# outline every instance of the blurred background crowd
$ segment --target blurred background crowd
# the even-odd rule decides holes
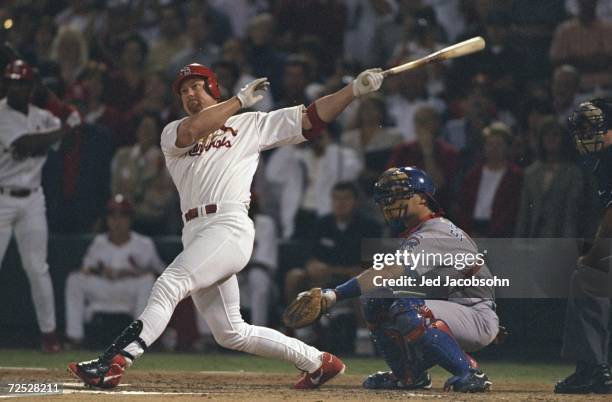
[[[47,1],[5,0],[0,7],[0,39],[11,44],[38,72],[41,81],[61,99],[78,107],[85,123],[49,154],[42,176],[51,234],[99,233],[106,230],[105,207],[110,196],[121,192],[132,204],[131,223],[137,232],[150,236],[179,235],[182,226],[177,193],[165,167],[158,140],[165,124],[184,115],[170,85],[180,67],[194,61],[211,67],[217,75],[225,98],[231,97],[244,84],[257,77],[268,77],[272,88],[256,109],[266,111],[310,102],[349,83],[363,68],[388,68],[479,34],[487,40],[486,50],[474,55],[386,78],[381,91],[355,102],[318,140],[265,152],[253,184],[253,215],[265,216],[268,230],[256,239],[269,249],[297,241],[307,252],[301,264],[280,267],[274,251],[256,263],[275,275],[266,285],[277,290],[277,300],[291,300],[300,289],[339,280],[359,272],[359,240],[385,233],[384,222],[371,198],[373,180],[387,167],[412,165],[427,170],[438,186],[438,199],[449,217],[475,237],[590,237],[594,232],[599,212],[590,177],[565,130],[566,115],[583,99],[612,95],[612,2],[605,0],[256,0],[101,0]]]

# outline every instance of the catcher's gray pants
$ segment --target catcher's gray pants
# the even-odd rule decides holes
[[[610,310],[609,285],[610,275],[602,271],[580,264],[570,279],[570,295],[567,302],[566,318],[565,323],[563,345],[561,353],[563,357],[577,361],[595,364],[602,364],[607,363],[609,348],[609,340],[610,336],[609,329]]]
[[[460,346],[467,352],[471,352],[479,350],[490,344],[496,338],[499,328],[499,320],[497,315],[494,310],[494,303],[490,301],[483,301],[473,305],[465,305],[450,301],[438,300],[429,300],[425,299],[425,304],[432,311],[435,318],[443,320],[449,327]]]

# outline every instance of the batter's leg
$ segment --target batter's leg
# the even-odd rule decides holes
[[[289,361],[301,370],[314,373],[321,365],[322,352],[296,339],[288,337],[272,329],[247,324],[242,318],[240,311],[239,291],[237,279],[235,274],[228,279],[209,288],[192,292],[192,298],[198,310],[203,316],[210,328],[216,341],[225,348],[242,351],[265,357],[272,357]]]
[[[41,333],[49,333],[54,331],[56,327],[54,292],[47,262],[48,230],[45,212],[44,197],[40,191],[30,197],[34,197],[25,208],[21,209],[15,225],[15,235],[19,252],[21,257],[22,264],[29,280],[31,287],[31,293]]]

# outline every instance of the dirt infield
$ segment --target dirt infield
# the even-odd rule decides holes
[[[374,401],[409,399],[415,401],[450,400],[459,401],[557,401],[610,400],[610,396],[556,396],[551,391],[551,384],[526,383],[510,383],[496,378],[491,393],[467,395],[441,392],[442,380],[434,381],[433,390],[422,392],[387,391],[366,391],[360,387],[362,376],[346,375],[315,391],[295,391],[290,388],[298,375],[276,374],[213,372],[187,372],[135,371],[127,374],[122,385],[116,390],[103,392],[83,387],[65,371],[57,370],[1,369],[0,374],[0,383],[16,382],[25,383],[57,382],[64,385],[64,393],[60,395],[48,396],[44,400],[89,401],[157,401],[166,400],[191,401],[206,399],[215,400],[235,400],[264,401],[279,400],[302,401],[345,401],[349,400]],[[25,398],[21,397],[20,401],[31,399],[40,401],[40,397]]]

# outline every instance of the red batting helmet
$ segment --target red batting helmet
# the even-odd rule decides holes
[[[4,77],[5,79],[14,80],[23,80],[32,81],[34,78],[34,73],[32,68],[24,61],[20,59],[16,59],[5,66]]]
[[[193,77],[200,77],[204,78],[207,84],[207,89],[209,93],[214,99],[219,100],[221,96],[221,94],[217,78],[213,71],[206,66],[196,63],[192,63],[181,68],[178,73],[173,85],[173,91],[180,96],[180,84],[186,79]]]
[[[107,211],[109,214],[115,212],[123,213],[127,214],[131,214],[133,211],[132,205],[126,197],[121,194],[116,194],[108,201],[107,206]]]

